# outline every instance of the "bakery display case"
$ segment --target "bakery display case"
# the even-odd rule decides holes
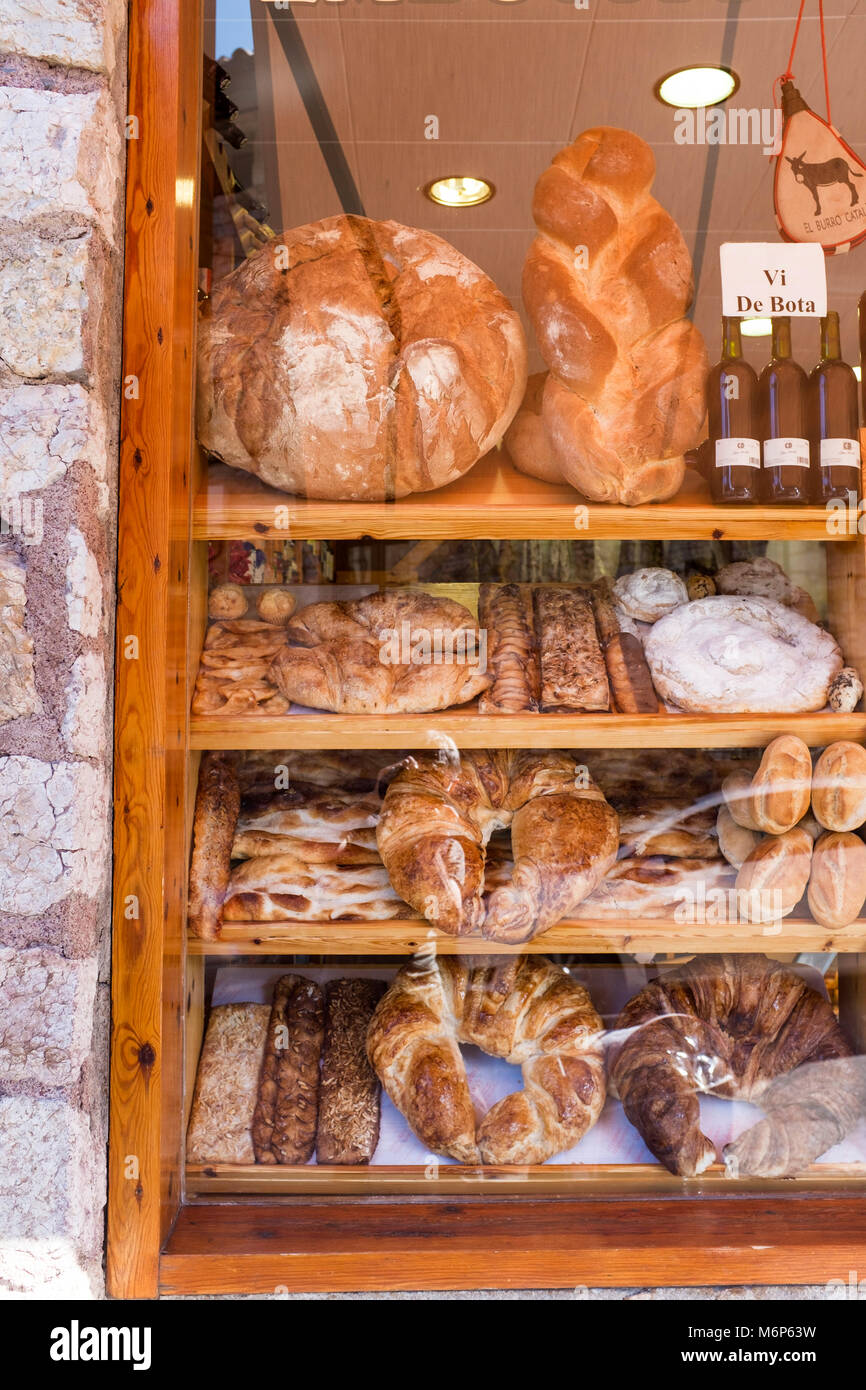
[[[622,28],[621,6],[601,0],[597,40],[555,0],[529,0],[521,11],[486,0],[405,9],[147,0],[131,15],[130,106],[140,129],[128,152],[124,380],[119,537],[109,1284],[113,1296],[335,1290],[818,1282],[855,1267],[866,1249],[866,629],[866,551],[855,493],[831,500],[716,502],[714,467],[740,436],[707,421],[708,323],[721,313],[717,280],[703,259],[712,227],[689,229],[678,182],[704,179],[706,150],[671,165],[667,114],[648,89],[615,121],[605,79],[519,104],[530,140],[502,103],[509,73],[561,48],[566,63]],[[492,54],[483,107],[453,76],[430,77],[439,57],[481,45]],[[370,112],[383,63],[414,74],[417,98]],[[661,0],[651,17],[660,73],[684,50]],[[822,414],[805,449],[831,440]],[[794,321],[800,352],[815,321]],[[440,179],[453,202],[424,198]]]

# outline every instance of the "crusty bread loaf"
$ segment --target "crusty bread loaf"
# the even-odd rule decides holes
[[[484,272],[437,235],[391,222],[341,215],[293,229],[274,239],[217,284],[203,308],[198,338],[197,428],[200,442],[211,454],[289,492],[315,498],[382,501],[454,482],[501,439],[518,407],[526,384],[526,346],[518,315]]]
[[[441,956],[416,958],[401,968],[372,1017],[367,1040],[368,1055],[389,1097],[406,1118],[413,1131],[429,1149],[466,1163],[537,1164],[576,1144],[600,1116],[605,1097],[601,1021],[586,990],[561,967],[540,956],[469,958]],[[500,1099],[477,1123],[459,1043],[475,1044],[490,1054],[522,1066],[523,1089]]]
[[[380,1113],[380,1085],[367,1057],[366,1040],[371,1017],[386,988],[384,981],[347,977],[329,982],[325,992],[326,1015],[315,1156],[319,1164],[368,1164],[374,1156],[379,1137]]]
[[[742,864],[736,879],[738,911],[741,919],[755,923],[775,921],[791,912],[804,895],[809,881],[813,843],[806,830],[795,828],[783,834],[765,836]]]
[[[240,806],[240,791],[236,775],[230,762],[219,754],[207,753],[200,766],[193,825],[193,840],[188,889],[188,925],[190,933],[195,937],[212,940],[219,936],[222,907],[229,882],[231,853]]]
[[[635,505],[672,496],[683,482],[685,451],[698,444],[704,414],[705,348],[699,331],[684,317],[693,295],[690,254],[675,223],[650,194],[656,166],[649,146],[635,134],[607,126],[588,130],[557,154],[536,185],[532,211],[539,232],[526,257],[522,295],[549,373],[543,392],[541,416],[550,451],[565,479],[591,500]],[[542,477],[549,468],[546,454],[535,449],[538,388],[536,384],[505,441],[517,466]]]
[[[761,840],[761,833],[754,829],[742,826],[734,817],[727,805],[719,806],[717,817],[716,826],[719,847],[723,856],[730,864],[739,869]]]
[[[616,605],[634,619],[648,623],[653,623],[689,600],[688,590],[679,575],[663,567],[644,567],[620,576],[612,587]]]
[[[539,585],[534,588],[533,596],[541,675],[540,701],[542,710],[569,712],[574,710],[601,711],[610,708],[610,694],[605,662],[598,642],[590,596],[585,590],[549,585]]]
[[[763,597],[779,602],[795,610],[812,623],[819,622],[819,614],[813,599],[805,590],[791,582],[780,564],[766,556],[758,556],[751,560],[734,562],[721,568],[715,576],[716,591],[720,594],[747,595]]]
[[[187,1138],[187,1159],[193,1163],[252,1164],[255,1160],[252,1132],[253,1118],[258,1098],[259,1082],[271,1009],[267,1004],[235,1003],[212,1008],[198,1067]]]
[[[532,590],[530,585],[484,583],[479,587],[479,626],[487,635],[488,662],[493,678],[491,687],[482,693],[479,700],[479,712],[483,714],[498,712],[510,713],[525,710],[537,710],[539,706],[541,680],[538,654],[535,639]]]
[[[829,830],[842,832],[856,829],[866,822],[866,749],[850,741],[840,741],[827,746],[814,765],[812,783],[812,810],[820,825]]]
[[[816,921],[825,926],[837,928],[846,926],[858,918],[866,900],[866,845],[860,837],[850,832],[829,832],[822,835],[814,845],[808,891],[809,908]]]
[[[793,735],[781,735],[769,743],[763,753],[759,767],[751,779],[746,773],[733,773],[723,781],[722,791],[732,818],[745,828],[771,834],[781,834],[793,828],[805,815],[810,805],[812,774],[811,753],[804,741]]]

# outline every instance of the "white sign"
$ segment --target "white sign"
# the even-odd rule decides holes
[[[827,311],[826,264],[823,248],[818,244],[794,243],[742,243],[722,243],[720,250],[722,293],[722,314],[729,317],[824,317]]]

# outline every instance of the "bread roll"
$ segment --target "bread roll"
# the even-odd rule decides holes
[[[255,474],[272,486],[307,497],[352,501],[383,501],[444,486],[462,476],[483,454],[498,444],[518,408],[526,385],[526,345],[519,317],[490,279],[474,264],[437,235],[393,222],[341,215],[289,230],[259,250],[218,283],[203,307],[198,337],[197,431],[202,447],[228,464]]]
[[[836,928],[847,926],[859,917],[866,897],[866,845],[860,837],[850,832],[829,832],[821,836],[814,845],[811,872],[808,889],[808,903],[813,916],[821,925]]]
[[[803,897],[809,880],[812,854],[812,840],[806,831],[796,828],[777,836],[767,835],[749,855],[740,869],[736,881],[738,913],[741,919],[755,923],[774,922],[790,913]]]
[[[758,769],[752,780],[750,814],[759,829],[772,834],[781,834],[793,828],[809,810],[811,792],[812,764],[809,747],[797,736],[783,735],[771,741],[765,750]]]
[[[846,666],[839,673],[831,684],[828,694],[828,705],[835,712],[853,712],[856,708],[863,695],[864,688],[858,672],[854,667]]]
[[[825,829],[841,832],[854,830],[866,822],[866,749],[852,742],[840,741],[830,745],[822,752],[814,767],[812,783],[812,810],[817,820]]]
[[[269,589],[259,595],[256,601],[256,608],[260,618],[264,621],[276,625],[284,625],[296,610],[296,599],[284,589]]]
[[[211,592],[208,601],[208,616],[215,621],[242,619],[246,615],[248,606],[247,596],[243,587],[236,584],[226,583],[215,587]]]
[[[739,870],[761,841],[760,832],[743,826],[735,820],[729,806],[719,806],[716,827],[719,847],[725,860]]]
[[[721,568],[715,577],[716,591],[720,594],[745,595],[759,596],[779,602],[796,611],[813,623],[819,622],[819,616],[815,603],[807,592],[790,581],[781,566],[775,561],[764,555],[751,560],[735,562]]]
[[[676,573],[661,567],[645,567],[621,576],[614,582],[613,591],[617,606],[636,620],[653,623],[679,606],[690,601],[686,585]]]

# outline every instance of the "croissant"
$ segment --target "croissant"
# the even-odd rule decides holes
[[[554,470],[592,501],[635,505],[671,497],[682,484],[685,451],[698,445],[704,413],[705,349],[701,334],[685,316],[694,290],[688,249],[675,222],[650,194],[656,166],[650,147],[633,132],[603,126],[584,131],[572,144],[558,152],[535,186],[532,214],[539,232],[528,252],[523,273],[523,300],[549,373],[543,385],[534,380],[505,438],[516,467],[550,481]]]
[[[619,1018],[609,1052],[611,1084],[622,1101],[627,1116],[654,1155],[674,1174],[694,1177],[716,1159],[714,1145],[700,1130],[699,1093],[757,1101],[777,1077],[807,1063],[850,1057],[851,1051],[828,1001],[786,966],[758,954],[702,956],[651,982],[629,1002]]]
[[[367,1055],[390,1099],[403,1114],[416,1136],[432,1151],[465,1163],[536,1164],[576,1144],[598,1119],[605,1101],[601,1021],[586,990],[560,967],[542,956],[495,958],[417,957],[402,967],[376,1009],[367,1034]],[[459,1043],[476,1044],[487,1053],[522,1066],[523,1088],[495,1103],[477,1125]]]
[[[565,753],[504,750],[411,756],[387,789],[377,830],[378,849],[396,893],[443,931],[456,936],[481,929],[486,937],[513,943],[527,941],[570,913],[596,886],[615,861],[618,847],[618,817],[583,768]],[[486,845],[494,829],[511,826],[514,867],[511,881],[494,889],[485,908],[483,899]]]
[[[723,1154],[728,1175],[733,1177],[750,1175],[771,1178],[792,1176],[802,1171],[830,1148],[843,1140],[866,1114],[866,1056],[854,1056],[803,1065],[772,1082],[760,1098],[765,1117],[724,1148]]]

